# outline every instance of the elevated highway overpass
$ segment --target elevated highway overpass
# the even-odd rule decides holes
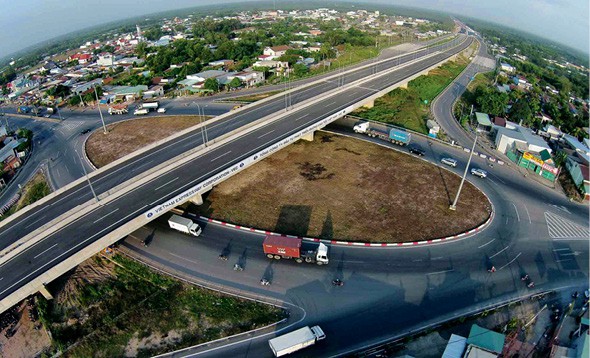
[[[321,80],[293,91],[290,97],[291,107],[286,110],[284,95],[278,95],[229,114],[216,118],[205,125],[197,126],[124,158],[75,182],[8,219],[0,227],[1,258],[0,275],[0,311],[3,311],[103,248],[160,215],[169,208],[196,197],[217,183],[300,138],[311,139],[314,131],[428,70],[467,48],[474,40],[462,37],[460,40],[375,63]],[[94,200],[89,181],[99,201]]]

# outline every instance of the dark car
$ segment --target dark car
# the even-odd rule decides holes
[[[92,131],[92,129],[88,128],[80,132],[81,135],[86,134]]]
[[[420,156],[424,156],[425,155],[425,151],[420,147],[415,145],[412,145],[408,147],[409,152],[416,155]]]

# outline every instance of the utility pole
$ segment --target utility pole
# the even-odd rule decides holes
[[[457,210],[456,209],[456,205],[458,201],[460,193],[462,189],[470,165],[475,147],[476,146],[477,138],[478,133],[476,128],[476,134],[472,148],[470,154],[467,164],[465,168],[464,173],[459,186],[456,196],[452,205],[450,205],[449,209],[453,211]]]
[[[84,166],[84,164],[77,150],[75,148],[75,151],[80,161],[83,171],[88,183],[92,193],[97,203],[99,202],[99,200],[94,190],[90,180],[87,172]]]
[[[96,86],[94,86],[94,89],[96,100],[97,105],[101,120],[103,128],[104,134],[107,134],[107,131],[103,116],[100,107],[100,105],[97,93]]]

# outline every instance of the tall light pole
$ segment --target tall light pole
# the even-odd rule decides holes
[[[469,157],[467,164],[465,168],[464,173],[459,186],[456,196],[452,205],[450,205],[449,209],[455,211],[456,209],[456,205],[458,201],[466,176],[469,169],[470,164],[476,144],[477,141],[478,131],[476,127],[476,133],[474,141]]]
[[[63,119],[61,115],[61,113],[59,109],[59,105],[57,103],[56,106],[56,110],[58,114],[60,120],[64,120]]]
[[[103,128],[104,134],[107,134],[107,131],[103,116],[100,107],[100,105],[97,93],[96,86],[93,86],[94,88],[95,95],[98,109],[99,111],[100,116]]]
[[[204,111],[198,103],[194,102],[191,103],[193,103],[197,106],[198,114],[199,115],[201,124],[202,124],[201,129],[203,144],[205,146],[207,146],[208,139],[206,131],[206,127],[204,117]]]
[[[92,193],[97,203],[99,202],[99,200],[94,190],[90,180],[87,172],[84,166],[82,159],[77,150],[78,149],[74,149],[79,159],[85,176],[87,180]]]

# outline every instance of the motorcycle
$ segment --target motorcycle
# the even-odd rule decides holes
[[[242,271],[244,270],[242,266],[237,263],[236,263],[233,268],[234,271]]]
[[[332,281],[332,285],[337,286],[343,286],[344,284],[345,283],[341,280],[339,279],[335,279]]]
[[[270,285],[270,281],[267,281],[269,280],[263,278],[263,279],[260,280],[260,284],[264,286],[268,286]]]
[[[221,260],[226,261],[228,260],[227,256],[226,256],[222,254],[221,254],[217,257]]]

